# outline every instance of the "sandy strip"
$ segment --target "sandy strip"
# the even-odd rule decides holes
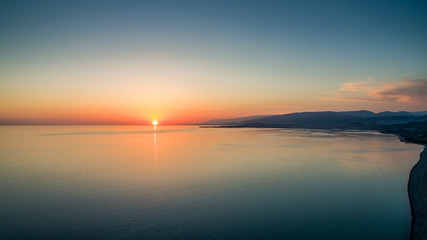
[[[408,184],[408,192],[411,208],[412,222],[411,227],[411,231],[410,240],[427,240],[427,149],[426,145],[424,149],[420,156],[420,161],[415,165],[411,171]]]

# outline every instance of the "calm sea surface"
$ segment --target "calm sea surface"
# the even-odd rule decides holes
[[[152,126],[2,126],[0,130],[0,239],[305,239],[408,239],[410,226],[410,210],[406,187],[410,170],[417,161],[422,148],[417,145],[401,143],[396,136],[367,132],[343,132],[267,129],[208,129],[195,126],[160,126],[154,131]]]

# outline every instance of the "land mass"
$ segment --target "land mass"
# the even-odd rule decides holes
[[[408,192],[411,208],[412,221],[410,239],[415,240],[427,239],[427,151],[426,147],[427,141],[427,112],[387,112],[375,113],[364,110],[359,111],[333,112],[332,111],[320,112],[306,112],[269,116],[264,117],[260,116],[255,116],[243,118],[210,121],[203,123],[206,125],[222,125],[218,127],[230,127],[237,128],[244,127],[267,128],[294,128],[317,129],[344,130],[373,130],[388,134],[393,134],[398,135],[401,141],[420,144],[424,146],[424,150],[420,155],[420,160],[411,171],[408,184]]]
[[[201,124],[205,126],[220,125],[219,127],[230,127],[234,128],[243,127],[268,128],[294,128],[340,130],[371,130],[378,131],[382,133],[396,134],[404,141],[422,144],[427,144],[427,112],[387,112],[375,113],[364,110],[359,111],[333,112],[332,111],[320,112],[305,112],[268,116],[253,116],[233,119],[213,120]]]
[[[425,147],[423,151],[420,155],[420,161],[415,165],[411,171],[408,184],[408,192],[411,208],[412,220],[411,227],[411,231],[410,240],[416,240],[427,239],[427,151]]]

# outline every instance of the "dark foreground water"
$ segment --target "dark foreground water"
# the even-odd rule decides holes
[[[407,239],[410,228],[410,211],[406,187],[410,169],[417,161],[422,148],[416,145],[401,143],[394,135],[383,135],[372,132],[346,133],[319,131],[266,129],[201,129],[196,126],[159,126],[155,132],[151,126],[5,126],[0,128],[0,239],[305,239]]]

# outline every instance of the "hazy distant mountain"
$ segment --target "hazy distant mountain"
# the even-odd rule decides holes
[[[427,115],[418,115],[407,112],[384,112],[376,114],[372,112],[361,110],[363,111],[357,111],[335,112],[330,111],[324,112],[305,112],[271,116],[262,118],[253,119],[241,122],[241,123],[235,125],[239,127],[268,127],[291,128],[306,128],[329,129],[337,128],[344,129],[376,129],[380,126],[395,124],[403,124],[413,122],[427,121]]]
[[[411,112],[412,114],[422,116],[423,115],[427,115],[427,111],[421,111],[419,112]]]
[[[273,116],[246,121],[243,122],[239,125],[250,127],[250,126],[263,127],[275,127],[298,128],[342,128],[346,126],[348,122],[362,118],[359,114],[360,113],[343,112],[345,113],[333,112],[330,111],[326,112],[309,112],[295,113],[280,115]],[[361,113],[362,116],[366,113]]]
[[[364,130],[377,130],[384,133],[391,133],[399,135],[404,140],[418,143],[427,144],[427,112],[406,112],[402,111],[396,112],[385,112],[375,113],[364,110],[359,111],[352,111],[334,112],[330,111],[320,112],[305,112],[268,116],[253,116],[240,118],[211,120],[204,124],[221,125],[225,127],[255,127],[278,128],[297,128],[320,129],[341,129]]]
[[[380,116],[384,117],[389,116],[411,116],[415,115],[409,112],[403,111],[396,112],[384,111],[386,112],[381,112],[376,114],[376,116]]]
[[[350,116],[359,117],[373,117],[377,115],[373,112],[365,110],[361,110],[359,111],[347,111],[337,112],[343,114]]]
[[[254,115],[256,116],[251,116],[235,118],[225,119],[216,119],[212,120],[202,123],[202,125],[228,125],[237,124],[241,123],[245,121],[253,120],[261,118],[263,118],[271,116],[272,115]]]

